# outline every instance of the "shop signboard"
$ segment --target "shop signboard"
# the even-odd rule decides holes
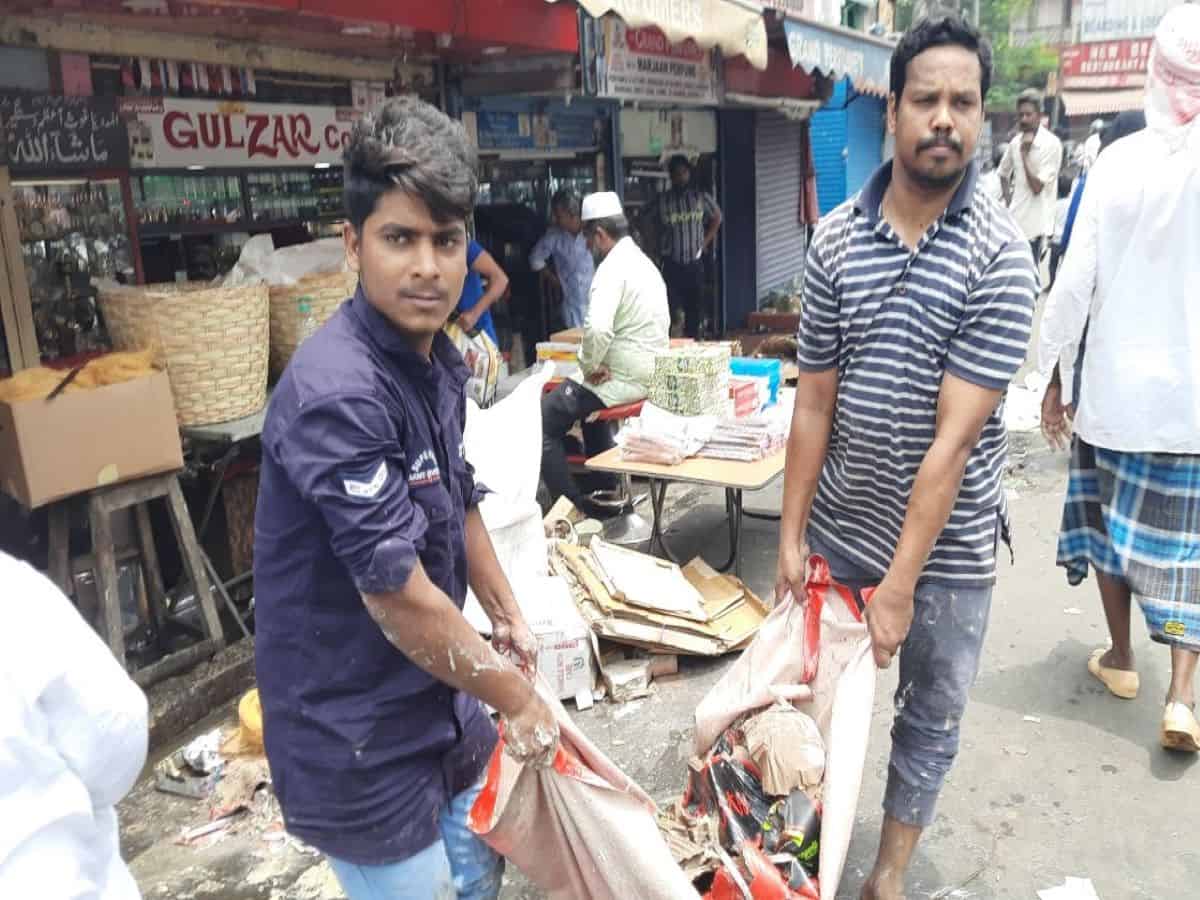
[[[1080,44],[1063,48],[1060,54],[1060,69],[1063,88],[1070,89],[1115,88],[1139,87],[1144,84],[1152,42],[1151,37]]]
[[[549,111],[543,113],[522,111],[481,109],[475,112],[464,113],[464,123],[480,151],[592,150],[597,146],[597,120],[592,114],[584,112]]]
[[[860,91],[885,92],[889,83],[889,71],[892,49],[888,44],[871,40],[867,36],[841,29],[827,28],[788,19],[784,23],[789,53],[794,64],[810,74],[818,72],[834,80],[849,78]]]
[[[42,171],[80,171],[124,168],[128,161],[128,141],[114,98],[13,94],[0,94],[0,109],[4,138],[4,155],[15,173]]]
[[[610,15],[605,21],[605,55],[600,70],[599,95],[619,99],[694,104],[717,104],[719,97],[719,81],[711,51],[703,49],[690,39],[677,44],[670,43],[661,31],[653,26],[630,28],[618,18]]]
[[[1179,5],[1182,0],[1082,0],[1079,23],[1079,39],[1082,43],[1143,37],[1151,37],[1160,20],[1171,7]]]
[[[362,114],[354,109],[169,98],[125,98],[120,101],[121,114],[127,119],[131,166],[141,168],[312,166],[319,163],[340,164],[354,121]]]

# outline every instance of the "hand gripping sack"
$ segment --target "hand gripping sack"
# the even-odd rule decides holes
[[[822,900],[834,900],[849,846],[865,761],[875,689],[876,671],[866,624],[852,590],[833,581],[826,560],[814,554],[808,562],[805,598],[798,600],[789,593],[771,612],[752,642],[702,700],[695,713],[695,753],[703,757],[728,726],[747,713],[767,707],[780,698],[790,699],[797,708],[813,717],[821,733],[827,756],[823,783],[819,873]],[[870,590],[862,592],[869,601]]]
[[[468,826],[490,846],[509,860],[553,900],[699,900],[696,892],[671,855],[655,820],[655,803],[579,730],[540,677],[536,689],[555,711],[560,729],[560,743],[552,767],[537,768],[517,762],[505,750],[503,735],[490,760],[485,785],[471,811]]]

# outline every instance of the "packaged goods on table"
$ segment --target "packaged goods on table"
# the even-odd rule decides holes
[[[730,348],[726,345],[687,345],[669,349],[656,356],[654,372],[649,394],[653,403],[667,410],[684,415],[724,415],[728,410],[728,399]]]

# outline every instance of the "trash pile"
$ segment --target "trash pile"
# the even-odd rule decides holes
[[[280,807],[272,789],[270,774],[262,742],[262,713],[256,689],[243,696],[238,709],[238,726],[231,728],[216,728],[196,738],[160,761],[154,768],[156,790],[195,800],[206,820],[183,830],[175,840],[178,845],[204,849],[231,836],[242,834],[256,835],[272,850],[282,851],[288,847],[298,852],[311,854],[316,852],[285,831]]]

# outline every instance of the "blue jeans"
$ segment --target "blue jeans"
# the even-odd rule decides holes
[[[424,850],[400,862],[377,866],[356,865],[330,857],[329,863],[349,900],[496,900],[501,887],[505,861],[468,829],[467,821],[469,812],[483,786],[482,778],[476,785],[455,796],[440,816],[439,823],[442,839]]]
[[[914,593],[914,614],[910,631],[899,652],[899,685],[896,693],[891,752],[883,808],[888,815],[906,825],[926,827],[933,821],[937,798],[959,749],[960,723],[967,703],[969,690],[977,675],[990,609],[993,586],[957,587],[921,582]],[[810,549],[826,558],[834,579],[857,591],[880,581],[835,551],[809,531]]]

